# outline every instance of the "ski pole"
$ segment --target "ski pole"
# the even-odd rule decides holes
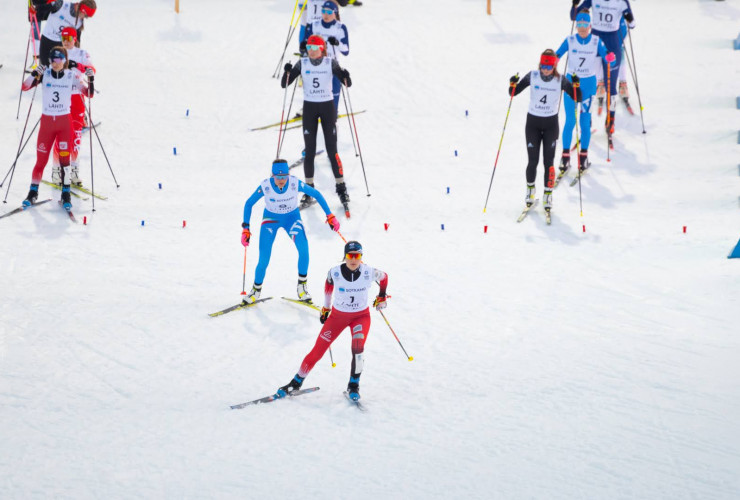
[[[638,97],[638,102],[640,109],[641,120],[643,129],[642,133],[646,135],[645,124],[644,126],[643,107],[639,87],[637,75],[636,60],[634,55],[633,46],[631,35],[631,31],[628,27],[628,36],[630,43],[630,50],[632,57],[632,63],[634,66],[634,73],[633,78]]]
[[[360,159],[363,172],[364,180],[366,185],[367,197],[371,196],[369,189],[365,168],[360,145],[359,137],[357,134],[357,130],[350,94],[347,87],[346,94],[349,105],[349,113],[352,117],[352,123],[354,130],[357,142],[357,147],[359,154]],[[346,81],[345,84],[346,87]]]
[[[297,20],[295,18],[295,13],[297,9],[298,4],[298,0],[296,2],[289,27],[287,36],[283,51],[280,58],[275,71],[272,77],[276,78],[279,73],[279,70],[284,60],[285,54],[289,45],[298,23],[300,20],[307,4],[307,0],[305,0],[299,12]]]
[[[576,85],[578,86],[574,85],[573,93],[574,92],[573,98],[575,106],[575,118],[576,136],[577,140],[576,149],[578,160],[577,164],[579,180],[579,190],[580,212],[581,217],[583,217],[582,199],[581,176],[580,148],[580,137],[578,108],[579,104],[577,100],[577,89],[580,85],[580,82]],[[575,70],[572,76],[576,76]]]
[[[607,144],[607,162],[610,162],[610,152],[612,120],[611,109],[611,85],[610,80],[611,66],[611,62],[606,65],[607,69],[607,83],[606,87],[607,111]]]
[[[516,87],[512,88],[510,101],[508,107],[506,116],[498,149],[490,182],[487,196],[483,211],[485,214],[490,195],[492,184],[494,178],[498,160],[501,149],[505,131],[511,107],[515,93],[515,88]],[[516,75],[518,78],[518,73]]]
[[[106,153],[96,128],[90,117],[89,112],[88,113],[88,118],[90,125],[90,129],[94,132],[100,146],[103,154],[115,183],[116,184],[116,188],[120,188],[116,178],[109,160]]]
[[[19,146],[16,159],[13,164],[10,171],[10,179],[9,179],[5,197],[2,203],[7,203],[7,199],[12,182],[16,165],[21,151],[23,139],[24,138],[28,122],[33,104],[36,92],[38,86],[34,86],[34,90],[31,101],[29,105],[29,108],[19,144]]]
[[[27,43],[27,48],[25,57],[24,62],[24,66],[22,70],[21,87],[19,93],[19,97],[17,113],[16,119],[19,120],[19,115],[21,103],[23,88],[22,90],[23,83],[25,79],[25,68],[28,63],[28,57],[31,41],[32,36],[33,38],[33,27],[31,24],[29,32],[29,37]]]
[[[93,141],[92,134],[88,134],[90,135],[90,157],[91,179],[92,205],[92,212],[95,213],[95,203],[94,180],[93,155]],[[92,107],[91,101],[91,97],[88,93],[88,107],[87,111],[89,118],[91,127],[93,126]]]
[[[4,177],[2,182],[0,182],[0,187],[4,186],[4,183],[18,159],[20,155],[24,151],[26,146],[32,137],[34,132],[38,126],[40,122],[40,117],[33,128],[27,136],[25,142],[24,142],[19,154],[17,154],[16,158],[13,164]]]
[[[358,155],[358,153],[351,121],[349,110],[347,103],[346,97],[344,91],[344,89],[340,82],[340,91],[344,102],[350,133],[352,139],[355,156],[356,158]],[[336,49],[332,44],[332,50],[334,54],[334,58],[336,61]]]
[[[241,293],[241,295],[246,297],[247,293],[246,292],[246,273],[247,251],[248,246],[245,246],[244,249],[243,271],[243,289]]]
[[[287,130],[287,122],[288,118],[286,118],[284,124],[283,121],[284,117],[285,116],[281,116],[281,122],[278,141],[278,145],[277,154],[276,158],[279,158],[282,147]],[[292,105],[297,87],[297,78],[293,85],[293,90],[288,108],[288,116],[289,118],[292,107]],[[286,88],[283,106],[283,115],[285,110],[285,99],[287,96],[287,83]],[[283,129],[283,124],[286,126]]]
[[[335,231],[341,238],[342,239],[344,243],[347,243],[347,241],[343,235],[337,230],[338,231]]]
[[[411,356],[409,356],[398,337],[387,319],[384,314],[382,310],[377,311],[379,312],[395,338],[409,361],[413,361],[414,358]]]
[[[331,361],[332,368],[336,367],[336,363],[334,362],[333,355],[331,348],[331,346],[329,346],[330,361]]]

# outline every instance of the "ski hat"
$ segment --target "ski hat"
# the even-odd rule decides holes
[[[337,11],[338,13],[338,8],[337,4],[329,0],[326,0],[322,5],[322,10],[323,8],[332,9],[336,15]]]
[[[289,166],[286,160],[282,159],[277,159],[273,161],[272,168],[272,176],[289,176]]]
[[[76,41],[78,34],[77,36],[77,31],[75,28],[71,27],[64,27],[61,33],[62,38],[69,37],[73,37]]]
[[[81,2],[78,6],[79,11],[83,12],[88,18],[92,18],[96,11],[96,2],[89,0],[86,2]]]
[[[307,45],[318,45],[322,47],[322,50],[326,50],[326,45],[324,40],[321,36],[315,35],[310,35],[306,42]]]
[[[357,241],[352,240],[354,241],[351,241],[347,242],[344,248],[344,252],[345,254],[352,253],[357,253],[361,254],[363,253],[363,249],[361,244]]]
[[[576,17],[576,22],[586,22],[591,23],[591,19],[589,13],[585,12],[580,12]]]
[[[65,61],[67,60],[66,52],[63,48],[57,47],[55,47],[50,51],[49,56],[49,61],[53,61],[55,59],[61,59]]]

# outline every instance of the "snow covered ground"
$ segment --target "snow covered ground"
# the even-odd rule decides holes
[[[619,107],[613,160],[607,164],[603,130],[596,134],[591,152],[594,169],[583,181],[583,218],[577,187],[559,186],[554,195],[553,224],[547,227],[541,209],[517,225],[524,195],[526,92],[513,103],[487,211],[482,211],[508,103],[508,76],[533,69],[543,48],[557,48],[570,29],[568,2],[497,0],[489,18],[483,0],[367,1],[365,6],[341,11],[350,30],[351,56],[342,61],[352,74],[351,98],[356,118],[371,197],[367,195],[359,159],[354,154],[346,120],[339,122],[340,148],[352,200],[352,220],[341,218],[343,235],[364,243],[367,262],[390,273],[388,317],[414,362],[409,363],[380,316],[374,313],[361,389],[367,413],[351,408],[342,395],[351,363],[347,333],[333,345],[336,369],[323,359],[305,382],[322,390],[296,399],[232,412],[228,406],[268,394],[289,381],[321,328],[313,312],[278,299],[215,319],[206,315],[236,302],[242,283],[241,211],[246,198],[269,172],[278,132],[247,129],[279,120],[283,94],[272,74],[280,54],[293,5],[290,1],[183,0],[178,16],[169,0],[101,2],[82,39],[99,68],[93,114],[119,184],[118,191],[97,144],[94,154],[95,188],[110,200],[74,201],[77,226],[53,203],[0,221],[0,498],[551,498],[730,499],[740,497],[740,396],[738,392],[740,261],[725,258],[740,237],[736,95],[740,95],[737,58],[731,43],[740,28],[739,1],[634,1],[638,26],[633,35],[647,128]],[[15,117],[27,26],[22,2],[6,3],[0,26],[0,159],[12,164],[31,97],[24,94],[19,121]],[[310,291],[318,298],[327,269],[341,259],[343,242],[328,229],[318,208],[304,213],[311,248]],[[286,236],[276,241],[263,295],[294,295],[297,254]],[[3,213],[17,206],[28,191],[36,138],[20,157]],[[317,186],[340,214],[327,162],[317,160]],[[289,130],[282,156],[294,161],[303,149],[300,130]],[[248,251],[247,284],[251,284],[258,251],[255,243]],[[82,155],[89,186],[89,141]],[[39,116],[39,95],[31,112],[31,126]]]

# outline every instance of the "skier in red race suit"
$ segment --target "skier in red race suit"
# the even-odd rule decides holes
[[[60,165],[63,171],[62,180],[63,184],[61,200],[67,211],[72,208],[70,197],[70,151],[73,145],[71,110],[71,95],[77,89],[87,96],[92,96],[94,92],[93,79],[90,79],[90,87],[86,86],[78,72],[73,73],[67,67],[67,51],[62,47],[55,47],[50,51],[49,58],[52,64],[49,69],[39,66],[23,84],[23,90],[27,90],[42,84],[43,108],[37,142],[37,161],[32,173],[32,181],[29,193],[23,204],[30,207],[38,198],[38,187],[55,141],[58,141]]]
[[[368,335],[371,322],[368,304],[368,295],[373,282],[378,282],[380,290],[372,305],[379,311],[386,307],[386,292],[388,277],[385,272],[362,263],[362,245],[356,241],[349,241],[344,248],[345,257],[343,264],[334,267],[329,271],[325,285],[325,301],[321,311],[320,320],[323,325],[313,348],[304,359],[298,372],[288,384],[278,389],[277,396],[283,397],[300,388],[305,378],[345,328],[349,327],[352,335],[351,347],[353,356],[347,393],[349,398],[356,401],[360,399],[359,382],[363,368],[364,356],[364,346]],[[332,308],[332,297],[336,287],[336,292]]]

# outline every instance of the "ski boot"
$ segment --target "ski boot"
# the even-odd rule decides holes
[[[543,200],[543,205],[544,209],[548,212],[551,210],[552,206],[552,189],[548,188],[547,187],[544,191]]]
[[[61,167],[58,165],[54,165],[52,168],[52,183],[60,186],[62,184],[62,180]]]
[[[578,164],[579,162],[579,170],[581,173],[583,172],[590,167],[591,163],[588,159],[588,151],[586,150],[581,150],[579,157]]]
[[[82,182],[80,178],[79,177],[79,173],[78,166],[73,166],[72,165],[70,174],[71,180],[71,184],[75,185],[76,186],[82,186]]]
[[[254,284],[250,292],[246,296],[242,295],[242,303],[247,304],[253,304],[259,299],[261,292],[262,285],[258,285]]]
[[[525,200],[526,204],[528,207],[530,206],[534,203],[535,199],[535,194],[536,192],[534,184],[527,184],[527,190]]]
[[[28,207],[34,204],[38,197],[38,184],[31,184],[31,186],[27,197],[22,203],[23,207]]]
[[[307,289],[307,278],[299,278],[298,281],[297,290],[298,300],[305,302],[310,303],[312,302],[312,298]]]
[[[292,380],[287,384],[281,387],[277,390],[276,395],[280,398],[286,397],[290,394],[295,391],[300,390],[300,389],[304,380],[297,373]]]
[[[347,190],[346,185],[344,182],[340,182],[336,184],[336,191],[339,197],[340,201],[344,204],[349,202],[350,200]]]
[[[347,394],[349,398],[353,401],[357,401],[360,399],[359,388],[359,377],[351,377],[347,387]]]
[[[561,175],[566,173],[570,166],[570,152],[568,151],[564,151],[562,155],[561,161],[559,167],[559,168]]]
[[[68,211],[72,209],[70,189],[70,185],[64,185],[62,189],[61,199],[64,209]]]
[[[607,116],[607,118],[605,124],[605,129],[608,135],[610,136],[614,134],[614,127],[615,117],[612,111]]]
[[[306,207],[314,203],[314,201],[312,197],[307,194],[306,195],[305,192],[300,201],[300,207]],[[315,187],[313,183],[306,182],[306,186],[307,185],[311,187]]]

